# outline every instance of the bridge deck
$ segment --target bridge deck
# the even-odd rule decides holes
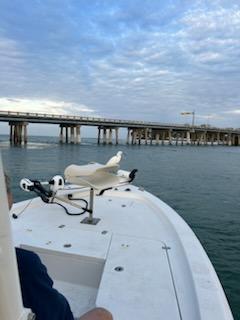
[[[221,128],[206,126],[192,126],[187,124],[165,123],[145,121],[125,120],[104,118],[92,117],[77,116],[69,115],[57,115],[53,114],[33,113],[18,112],[8,111],[0,111],[0,122],[12,122],[16,121],[34,123],[64,124],[69,125],[101,126],[111,127],[134,128],[140,128],[163,129],[170,129],[182,131],[187,130],[194,128],[194,130],[199,131],[222,132],[220,133],[228,132],[240,134],[240,129],[228,128]]]
[[[145,141],[145,144],[152,143],[154,140],[157,145],[161,140],[161,144],[165,144],[166,140],[168,144],[189,144],[206,145],[210,143],[212,145],[216,144],[229,145],[240,145],[240,129],[228,128],[219,128],[206,125],[196,126],[185,124],[167,123],[113,119],[90,117],[67,115],[62,115],[35,113],[31,113],[7,111],[0,111],[0,122],[8,122],[10,126],[10,130],[9,141],[15,145],[21,145],[22,142],[27,143],[27,127],[28,123],[35,123],[56,124],[60,126],[59,142],[64,143],[81,143],[80,126],[91,126],[98,127],[98,144],[112,144],[113,138],[113,132],[115,132],[115,143],[118,144],[118,132],[119,128],[127,128],[127,144],[141,144],[141,141]]]

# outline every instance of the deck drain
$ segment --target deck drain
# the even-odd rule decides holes
[[[73,245],[69,244],[64,244],[63,246],[66,248],[69,248]]]
[[[103,234],[107,234],[109,232],[105,230],[104,230],[100,233]]]
[[[64,228],[66,226],[63,224],[61,225],[59,225],[58,228]]]
[[[122,207],[126,207],[126,205],[124,204],[121,205]]]
[[[118,272],[120,272],[124,270],[124,268],[120,266],[116,267],[113,269]]]

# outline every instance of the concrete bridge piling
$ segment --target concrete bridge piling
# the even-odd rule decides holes
[[[27,144],[27,127],[28,123],[26,122],[11,122],[13,121],[9,122],[10,130],[9,138],[10,144],[18,145],[22,145],[22,143]]]
[[[59,140],[60,143],[64,143],[79,144],[81,143],[80,126],[81,125],[71,124],[73,125],[60,124],[59,127],[60,127]],[[69,135],[70,132],[70,136]],[[70,139],[68,138],[70,137]]]
[[[228,133],[217,132],[213,132],[205,130],[186,130],[178,131],[173,129],[163,130],[152,129],[146,128],[147,129],[137,128],[127,128],[127,134],[126,143],[127,145],[131,144],[134,145],[138,144],[142,144],[142,140],[145,144],[166,145],[182,145],[195,145],[199,146],[206,145],[215,145],[240,146],[240,132],[236,134]]]
[[[99,126],[98,129],[98,134],[97,143],[99,144],[110,145],[114,143],[117,145],[119,142],[119,138],[118,134],[119,128],[117,127],[111,127]],[[113,142],[113,139],[113,133],[115,133],[115,138]]]

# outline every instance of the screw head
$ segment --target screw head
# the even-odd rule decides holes
[[[69,248],[73,245],[69,244],[64,244],[63,247],[65,248]]]
[[[115,271],[120,272],[124,270],[124,268],[120,266],[118,266],[114,268]]]

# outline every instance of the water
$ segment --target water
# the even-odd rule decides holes
[[[240,234],[239,230],[240,222],[240,148],[234,147],[223,147],[163,146],[127,146],[123,144],[118,146],[97,146],[95,139],[86,139],[81,146],[75,145],[59,145],[56,138],[48,137],[35,137],[27,147],[10,147],[6,141],[7,137],[1,136],[0,145],[5,167],[11,176],[15,201],[26,199],[30,195],[20,190],[18,183],[22,177],[27,177],[41,179],[49,179],[56,174],[62,174],[65,167],[71,163],[82,164],[95,160],[103,163],[120,149],[125,155],[122,164],[122,168],[130,170],[135,168],[139,169],[135,183],[140,185],[166,202],[176,210],[187,222],[197,235],[208,254],[218,274],[231,306],[235,319],[240,320],[240,291],[239,287],[240,281]]]

